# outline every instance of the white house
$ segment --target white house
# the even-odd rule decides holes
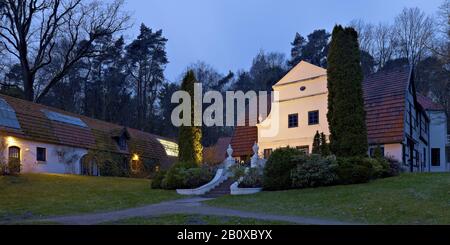
[[[372,155],[375,147],[380,146],[384,155],[392,156],[403,163],[403,168],[410,171],[447,171],[445,155],[445,139],[447,130],[442,120],[446,121],[446,113],[427,110],[417,98],[413,77],[413,71],[409,66],[395,69],[376,73],[365,78],[363,84],[369,148],[368,155]],[[251,151],[252,144],[256,141],[259,145],[260,155],[267,158],[274,149],[287,146],[294,147],[311,152],[314,135],[317,131],[322,132],[328,137],[329,133],[327,117],[328,104],[327,73],[325,69],[302,61],[288,72],[282,79],[273,86],[273,90],[278,93],[271,105],[271,111],[267,117],[258,124],[241,127],[237,127],[231,142],[235,150],[234,157],[240,159],[247,159]],[[440,166],[432,166],[432,159],[436,159],[438,154],[440,159]]]
[[[132,176],[138,177],[168,166],[178,154],[178,147],[176,142],[156,135],[79,115],[12,97],[0,95],[0,164],[5,164],[12,159],[17,159],[21,163],[20,172],[58,173],[90,175],[102,175],[101,166],[108,168],[113,162],[123,168],[129,169]]]

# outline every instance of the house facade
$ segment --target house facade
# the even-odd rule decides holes
[[[178,147],[176,141],[137,130],[71,113],[54,108],[7,96],[0,94],[0,164],[6,164],[11,160],[18,160],[20,164],[20,172],[25,173],[29,172],[89,175],[97,176],[103,175],[144,177],[162,168],[167,168],[174,160],[178,153]]]
[[[439,118],[418,100],[414,84],[412,68],[402,67],[397,69],[375,73],[365,78],[363,82],[363,87],[369,148],[368,155],[372,155],[376,147],[380,146],[384,155],[393,157],[403,164],[404,169],[412,172],[423,171],[448,171],[445,156],[445,150],[439,152],[441,165],[432,167],[432,154],[437,155],[437,150],[432,150],[432,146],[441,149],[445,149],[445,142],[438,137],[446,136],[446,124],[438,123],[447,118],[445,113],[439,113]],[[233,156],[238,159],[246,158],[254,142],[258,142],[260,155],[267,159],[273,150],[282,147],[294,147],[308,152],[312,151],[313,138],[316,132],[323,133],[329,138],[329,131],[327,117],[328,104],[327,73],[324,69],[302,61],[292,69],[277,83],[272,87],[275,94],[269,115],[259,123],[253,126],[237,127],[232,140],[232,147],[240,150]],[[252,142],[248,141],[257,138]]]

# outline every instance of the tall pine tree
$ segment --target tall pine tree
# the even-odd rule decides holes
[[[348,157],[349,156],[363,156],[367,155],[368,144],[367,141],[367,134],[362,86],[363,75],[360,60],[360,53],[357,32],[352,28],[345,28],[338,25],[334,27],[328,55],[328,65],[327,69],[328,81],[328,112],[327,116],[331,134],[330,141],[331,151],[338,156]]]
[[[191,125],[183,125],[179,127],[179,135],[178,139],[179,151],[179,155],[178,157],[180,162],[189,163],[196,165],[201,165],[202,161],[202,143],[201,145],[202,131],[200,126],[194,126],[194,85],[197,81],[193,71],[189,70],[185,76],[182,82],[181,86],[181,90],[188,92],[190,96],[191,100]]]
[[[297,32],[295,36],[294,41],[290,44],[292,45],[291,54],[291,58],[288,62],[289,67],[293,67],[297,65],[301,60],[303,56],[303,50],[306,43],[306,39]]]

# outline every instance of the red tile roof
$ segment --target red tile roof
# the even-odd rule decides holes
[[[411,69],[405,66],[401,68],[379,72],[371,75],[364,79],[363,84],[363,88],[365,103],[368,144],[394,143],[403,141],[404,132],[404,117],[407,91],[410,80]]]
[[[252,155],[253,153],[252,147],[255,142],[257,142],[258,137],[257,134],[257,127],[255,126],[237,126],[235,129],[231,142],[231,144],[233,151],[233,157],[248,156]]]
[[[422,107],[426,110],[440,111],[445,110],[444,106],[440,104],[434,102],[432,99],[422,95],[421,94],[417,94],[417,100]]]
[[[58,144],[82,148],[98,150],[124,154],[139,153],[142,157],[163,160],[167,160],[167,155],[164,148],[157,138],[164,138],[135,129],[129,128],[125,129],[130,136],[128,144],[129,151],[121,151],[113,138],[117,136],[117,132],[124,130],[123,126],[118,125],[76,114],[68,112],[58,109],[4,95],[0,95],[14,110],[21,128],[20,130],[2,127],[0,127],[0,132],[5,132],[12,135],[26,139],[53,144]],[[65,115],[80,118],[88,127],[86,128],[51,120],[41,111],[45,109]]]

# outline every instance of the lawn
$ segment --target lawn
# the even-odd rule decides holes
[[[450,173],[421,173],[419,174],[403,174],[398,177],[377,180],[366,184],[325,187],[309,189],[268,192],[262,192],[254,195],[242,196],[226,196],[206,202],[210,205],[258,212],[315,217],[374,224],[450,224]]]
[[[103,223],[109,225],[279,225],[290,224],[292,223],[277,221],[268,221],[248,218],[244,218],[229,216],[200,215],[188,214],[176,214],[172,215],[166,215],[155,217],[139,217],[121,220],[112,222]]]
[[[107,177],[92,177],[72,175],[40,174],[23,174],[17,177],[7,176],[0,176],[0,221],[16,220],[21,219],[36,219],[44,216],[106,211],[138,206],[147,204],[158,203],[162,201],[179,198],[175,191],[155,190],[151,189],[150,184],[150,180],[146,179],[119,178]]]

